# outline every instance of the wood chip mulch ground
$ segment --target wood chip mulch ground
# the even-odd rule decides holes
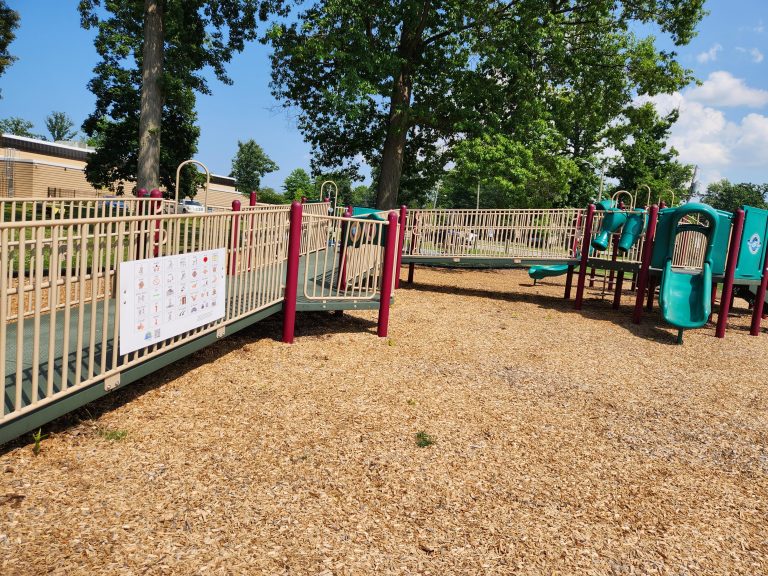
[[[294,574],[299,575],[426,574],[768,575],[768,336],[748,337],[748,316],[734,316],[727,339],[717,340],[712,327],[687,333],[683,347],[674,345],[675,334],[654,312],[640,327],[630,324],[630,296],[618,313],[593,289],[580,314],[562,299],[562,285],[556,281],[533,287],[523,271],[417,270],[415,285],[398,291],[389,339],[376,338],[374,312],[300,316],[296,345],[279,344],[279,318],[262,323],[42,430],[49,433],[36,457],[28,438],[0,452],[0,574]]]

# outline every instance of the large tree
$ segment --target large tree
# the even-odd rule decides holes
[[[235,186],[237,190],[245,194],[259,190],[261,179],[265,174],[273,172],[279,169],[278,165],[264,152],[263,148],[252,139],[245,142],[238,141],[238,149],[232,163],[232,171],[230,176],[234,178],[236,182]]]
[[[195,125],[195,93],[210,94],[208,84],[201,71],[209,66],[221,82],[232,83],[224,69],[234,53],[242,50],[246,41],[255,38],[256,16],[266,17],[270,3],[256,0],[81,0],[79,6],[83,27],[98,29],[95,45],[101,59],[95,70],[96,75],[89,85],[97,99],[95,112],[84,122],[83,129],[91,138],[98,134],[104,143],[92,160],[95,167],[88,169],[87,174],[92,182],[103,185],[118,179],[136,180],[139,187],[148,189],[163,185],[172,191],[176,166],[195,152],[199,131]]]
[[[705,193],[702,197],[702,201],[713,206],[715,208],[728,211],[735,211],[744,205],[765,209],[768,205],[765,200],[768,196],[768,184],[738,183],[732,183],[726,179],[709,184]]]
[[[46,127],[50,134],[53,141],[65,141],[73,139],[77,135],[77,131],[73,130],[74,126],[74,123],[66,113],[58,111],[54,111],[46,117],[45,122]]]
[[[611,138],[619,155],[606,173],[619,181],[619,188],[637,194],[637,202],[642,205],[647,201],[649,188],[651,202],[661,199],[668,203],[687,200],[691,192],[691,181],[693,177],[693,166],[683,164],[677,161],[678,153],[674,147],[668,146],[667,141],[672,126],[679,116],[675,109],[662,118],[651,103],[646,103],[639,106],[627,108],[623,114],[624,121],[611,129]]]
[[[688,43],[703,12],[703,0],[526,0],[456,1],[404,0],[394,3],[377,0],[322,0],[312,3],[296,20],[272,28],[267,38],[274,48],[272,93],[288,107],[299,107],[299,127],[315,150],[314,168],[350,165],[360,157],[373,166],[377,179],[377,207],[394,207],[404,172],[412,177],[441,164],[441,152],[460,140],[499,130],[523,143],[530,128],[541,121],[554,122],[555,96],[561,94],[560,110],[574,117],[564,125],[573,155],[591,155],[609,116],[620,111],[633,91],[647,93],[677,88],[688,80],[672,53],[657,50],[651,39],[637,40],[629,29],[635,22],[656,26],[677,44]],[[576,125],[581,113],[603,105],[604,98],[611,102],[587,128]],[[567,96],[572,90],[582,91],[577,99]],[[577,144],[582,134],[589,145]]]
[[[45,140],[44,136],[31,132],[34,126],[33,122],[24,119],[19,117],[10,117],[5,119],[0,119],[0,132],[25,137]]]
[[[9,53],[9,47],[15,38],[15,31],[19,25],[19,13],[8,7],[6,0],[0,0],[0,76],[4,73],[7,67],[11,65],[17,58]]]
[[[315,186],[309,174],[303,168],[297,168],[291,172],[285,180],[283,185],[284,195],[292,200],[299,200],[303,197],[311,197],[315,192]]]

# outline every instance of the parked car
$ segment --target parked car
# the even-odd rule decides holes
[[[126,206],[126,202],[117,199],[117,196],[107,196],[105,201],[103,203],[104,208],[115,208],[118,210],[124,210]]]
[[[179,201],[174,213],[180,214],[199,213],[204,213],[205,209],[203,205],[197,201],[190,199],[186,198]]]

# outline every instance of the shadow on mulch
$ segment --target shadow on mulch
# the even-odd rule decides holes
[[[141,379],[46,424],[42,428],[44,434],[48,435],[66,432],[84,422],[97,420],[102,416],[187,373],[208,363],[216,360],[252,342],[263,339],[281,340],[283,313],[278,313],[248,327]],[[297,314],[295,337],[308,337],[326,334],[353,333],[363,333],[376,334],[377,322],[348,315],[339,315],[326,312],[306,312]],[[31,432],[0,446],[0,456],[20,447],[32,444]]]
[[[605,299],[591,297],[585,292],[583,310],[575,310],[573,300],[566,300],[562,297],[540,294],[506,292],[423,283],[401,283],[401,289],[489,299],[513,303],[526,303],[536,305],[542,308],[551,309],[570,314],[575,314],[591,320],[600,321],[607,321],[626,330],[634,336],[654,341],[664,345],[677,346],[677,334],[663,321],[656,308],[651,312],[644,310],[642,322],[639,326],[631,322],[631,309],[634,305],[634,292],[624,291],[624,302],[631,302],[631,307],[625,304],[618,310],[612,310],[612,296]],[[538,286],[554,286],[563,288],[562,284],[539,282]],[[518,284],[522,287],[535,287],[531,284]],[[575,295],[575,284],[571,295]],[[710,335],[714,338],[714,332]]]

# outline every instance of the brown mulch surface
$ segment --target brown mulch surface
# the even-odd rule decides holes
[[[0,574],[10,574],[586,574],[767,574],[768,560],[768,337],[748,337],[748,317],[734,317],[727,339],[716,340],[712,327],[687,333],[683,347],[674,345],[675,334],[654,312],[640,327],[630,324],[630,295],[617,313],[592,290],[581,314],[574,311],[556,281],[534,287],[522,271],[456,271],[417,269],[416,284],[398,291],[388,340],[375,337],[375,313],[300,316],[296,345],[279,344],[279,318],[268,320],[79,412],[79,418],[53,424],[37,458],[29,444],[11,446],[0,455]],[[435,444],[417,446],[416,433],[426,432]]]

